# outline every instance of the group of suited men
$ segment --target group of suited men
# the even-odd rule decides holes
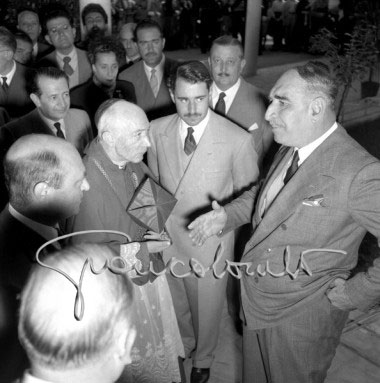
[[[122,56],[118,44],[111,38],[103,36],[87,43],[88,55],[74,46],[75,33],[68,14],[60,9],[45,18],[46,39],[54,48],[24,78],[25,68],[14,61],[15,39],[7,29],[0,27],[0,73],[2,80],[0,99],[10,121],[0,128],[0,142],[11,203],[4,209],[14,217],[18,214],[14,205],[21,206],[28,198],[19,188],[31,188],[42,196],[49,188],[41,182],[31,185],[13,178],[25,153],[47,145],[69,160],[78,193],[62,197],[60,208],[50,206],[37,214],[31,209],[24,213],[53,227],[60,221],[78,213],[82,196],[89,188],[79,156],[70,143],[83,155],[87,145],[97,134],[96,110],[109,99],[116,99],[108,106],[127,102],[126,110],[136,113],[129,103],[136,103],[150,120],[149,137],[130,136],[122,143],[114,143],[114,152],[132,162],[141,162],[146,150],[149,169],[156,180],[178,200],[165,226],[172,243],[162,248],[164,263],[175,257],[183,262],[182,274],[191,270],[191,259],[201,263],[207,270],[206,274],[180,278],[167,274],[185,352],[192,360],[191,383],[207,382],[212,374],[212,364],[218,340],[221,314],[226,299],[227,275],[217,278],[223,270],[212,270],[216,255],[220,266],[234,260],[235,238],[246,242],[241,261],[245,265],[240,282],[241,318],[243,325],[243,382],[324,382],[349,311],[355,308],[367,310],[379,301],[380,272],[378,261],[366,271],[350,277],[350,272],[356,264],[358,248],[366,230],[380,238],[380,163],[348,136],[343,127],[337,123],[334,107],[338,87],[325,64],[313,62],[288,70],[279,79],[270,93],[268,108],[263,94],[241,77],[245,63],[243,49],[239,41],[229,36],[223,36],[213,41],[208,62],[175,63],[163,54],[165,42],[160,26],[148,19],[136,25],[127,47],[136,44],[132,61]],[[117,353],[119,365],[106,369],[104,358],[95,370],[92,358],[73,365],[77,381],[115,381],[123,363],[129,362],[134,333],[116,326],[111,337],[119,347],[109,347],[109,356]],[[22,295],[20,317],[20,338],[28,353],[35,352],[34,339],[28,336],[33,324],[26,316],[31,293],[35,294],[36,308],[43,286],[44,272],[37,268],[31,275]],[[65,381],[63,367],[49,368],[49,355],[41,362],[41,358],[32,358],[32,372],[43,381]],[[259,172],[273,137],[280,147],[265,177],[260,180]],[[61,252],[64,259],[85,258],[86,246]],[[114,324],[122,311],[120,300],[105,295],[102,299],[118,308]],[[250,223],[250,238],[239,236],[238,226]],[[92,248],[92,253],[109,258],[108,249],[101,247]],[[95,7],[87,16],[95,21],[99,8]],[[94,139],[106,142],[106,132]],[[104,276],[104,283],[121,283]],[[62,289],[62,285],[51,282],[52,289]],[[80,266],[69,261],[71,271]],[[120,71],[122,61],[129,67]],[[30,111],[29,99],[36,107]],[[39,349],[39,355],[50,350]],[[129,114],[117,117],[128,119]],[[113,373],[105,378],[110,369]]]

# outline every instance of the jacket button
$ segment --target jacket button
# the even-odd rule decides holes
[[[269,253],[273,250],[270,248],[268,248],[267,251]]]
[[[287,230],[287,225],[285,224],[281,224],[281,229],[283,230]]]
[[[254,277],[254,282],[257,283],[259,282],[259,279],[257,275]]]

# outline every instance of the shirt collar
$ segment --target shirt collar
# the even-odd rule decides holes
[[[228,89],[224,91],[222,90],[217,86],[215,82],[212,83],[211,90],[210,95],[211,93],[211,104],[213,108],[214,108],[219,98],[219,94],[223,91],[226,95],[224,99],[226,107],[226,113],[227,113],[239,89],[241,83],[241,79],[239,78],[237,82],[231,87]]]
[[[194,130],[193,135],[195,142],[198,144],[205,130],[210,118],[210,111],[209,109],[206,115],[206,116],[199,124],[195,126],[191,126]],[[181,118],[180,123],[180,134],[183,144],[187,135],[189,125],[184,121]]]
[[[338,127],[338,124],[335,122],[329,130],[328,130],[321,136],[312,142],[305,146],[301,148],[295,148],[298,150],[299,158],[298,164],[299,166],[310,156],[312,152],[326,140]]]
[[[69,57],[71,58],[70,65],[72,65],[71,61],[74,61],[77,55],[75,47],[73,47],[72,51],[68,54],[62,54],[56,50],[56,54],[59,60],[61,60],[63,63],[63,58],[68,56]]]
[[[165,55],[163,54],[160,62],[157,66],[153,67],[153,68],[149,66],[142,60],[143,62],[144,69],[147,76],[148,80],[150,80],[152,68],[156,70],[156,75],[160,85],[161,80],[163,76],[165,59]]]
[[[7,77],[7,81],[6,81],[8,85],[9,86],[16,71],[16,63],[13,59],[13,65],[11,71],[4,75],[2,74],[0,74],[1,77]],[[2,81],[1,82],[2,84]]]
[[[64,119],[61,119],[57,121],[54,121],[46,117],[41,113],[39,109],[38,110],[40,116],[45,122],[55,135],[56,135],[57,131],[54,125],[57,122],[61,123],[60,124],[61,129],[66,137],[66,135]]]
[[[11,204],[9,204],[8,207],[9,213],[17,220],[29,228],[43,237],[44,239],[49,240],[56,238],[58,236],[57,229],[37,222],[23,215],[13,208]]]
[[[28,371],[27,370],[24,374],[22,381],[22,383],[51,383],[51,382],[37,378],[31,375],[32,374]]]

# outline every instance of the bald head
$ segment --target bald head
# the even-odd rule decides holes
[[[9,192],[9,199],[12,206],[21,213],[39,222],[51,225],[58,220],[74,215],[78,212],[83,192],[89,188],[85,175],[85,170],[80,155],[72,144],[58,137],[47,135],[34,134],[20,137],[9,149],[4,160],[4,169],[6,182]]]
[[[90,259],[95,270],[100,270],[106,261],[115,256],[106,245],[84,244],[67,248],[44,259],[44,263],[53,269],[37,265],[32,271],[21,298],[19,329],[19,337],[32,363],[32,369],[61,375],[66,380],[48,379],[54,381],[73,381],[67,373],[101,364],[104,370],[100,382],[112,382],[116,380],[124,365],[130,361],[131,339],[127,339],[131,329],[130,318],[132,299],[132,290],[131,283],[125,274],[115,274],[106,268],[99,274],[93,273],[85,260]],[[83,280],[80,290],[82,294],[84,306],[83,318],[79,321],[74,317],[74,305],[77,299],[77,291],[81,273],[83,273]],[[114,355],[124,358],[118,369],[114,362]],[[96,382],[99,376],[91,380]],[[73,280],[65,277],[64,273]]]
[[[124,100],[114,99],[110,99],[103,103],[99,108],[95,116],[95,122],[97,126],[100,140],[105,150],[113,162],[121,163],[132,162],[136,163],[141,161],[150,143],[148,136],[149,126],[149,122],[144,111],[138,106]]]

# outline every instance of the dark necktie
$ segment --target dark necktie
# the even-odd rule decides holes
[[[192,127],[188,127],[188,133],[185,140],[184,146],[184,150],[187,156],[189,156],[196,148],[196,144],[195,140],[193,136],[194,129]]]
[[[298,150],[294,150],[296,151],[294,152],[292,162],[287,171],[283,182],[285,186],[287,183],[292,177],[296,172],[298,169],[298,165],[299,157]]]
[[[1,77],[2,79],[2,87],[3,89],[7,94],[9,87],[7,83],[7,77],[3,76]]]
[[[65,73],[69,76],[71,76],[74,72],[74,71],[70,64],[71,58],[68,56],[67,56],[63,58],[64,66],[63,64],[63,69]]]
[[[61,124],[59,122],[55,122],[57,123],[54,123],[55,128],[57,129],[57,134],[56,132],[57,137],[59,137],[65,139],[64,133],[63,132],[61,128]]]
[[[227,95],[223,92],[222,91],[219,95],[219,97],[217,103],[216,103],[214,111],[219,114],[223,116],[225,116],[226,108],[224,97]]]

